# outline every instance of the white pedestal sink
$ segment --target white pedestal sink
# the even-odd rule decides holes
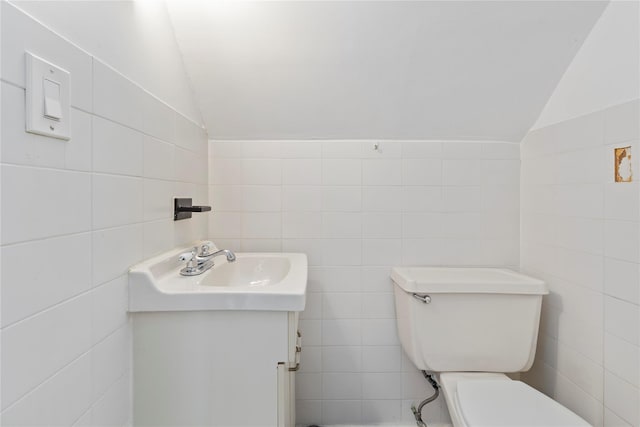
[[[184,264],[177,258],[187,248],[178,248],[132,267],[129,274],[129,310],[133,316],[134,380],[134,426],[295,426],[294,374],[299,364],[301,337],[298,331],[298,313],[304,309],[307,278],[307,255],[292,253],[236,253],[236,262],[230,263],[223,257],[216,258],[216,265],[202,275],[188,277],[178,274]]]

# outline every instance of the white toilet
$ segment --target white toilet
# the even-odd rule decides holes
[[[418,369],[439,374],[439,380],[454,426],[483,427],[590,427],[586,421],[550,398],[520,381],[512,380],[504,374],[528,371],[534,360],[539,325],[542,297],[549,292],[544,282],[506,269],[471,268],[402,267],[392,269],[398,330],[403,349]]]

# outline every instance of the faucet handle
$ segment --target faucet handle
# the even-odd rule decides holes
[[[192,252],[186,252],[181,254],[180,253],[179,260],[184,262],[188,262],[192,261],[195,256],[196,255]]]
[[[213,242],[211,241],[204,241],[201,246],[200,251],[201,249],[201,254],[202,256],[206,256],[210,254],[213,248],[215,248],[215,246]]]
[[[186,262],[186,266],[180,270],[180,275],[190,276],[194,275],[199,274],[199,271],[196,258],[198,247],[193,247],[191,252],[185,252],[179,255],[178,259],[181,261]]]
[[[194,260],[197,255],[198,251],[198,247],[193,247],[190,252],[185,252],[179,255],[179,260],[182,261],[190,262],[190,261]]]

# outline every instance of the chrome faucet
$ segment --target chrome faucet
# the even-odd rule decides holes
[[[180,270],[180,274],[186,276],[192,276],[202,274],[215,265],[213,259],[214,258],[220,255],[225,255],[228,262],[233,262],[236,260],[236,256],[232,251],[224,249],[211,252],[211,248],[214,247],[212,242],[207,241],[202,244],[200,248],[196,247],[192,248],[191,252],[186,252],[180,255],[179,260],[187,262],[186,266]]]
[[[237,259],[235,255],[232,251],[225,249],[219,250],[215,252],[210,252],[213,246],[212,242],[206,241],[208,242],[203,243],[200,249],[200,253],[196,255],[196,261],[202,262],[213,259],[217,256],[225,254],[228,262],[233,262]]]

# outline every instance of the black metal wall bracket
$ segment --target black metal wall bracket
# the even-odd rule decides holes
[[[204,212],[211,211],[211,206],[192,206],[192,198],[174,198],[174,221],[192,218],[192,212]]]

